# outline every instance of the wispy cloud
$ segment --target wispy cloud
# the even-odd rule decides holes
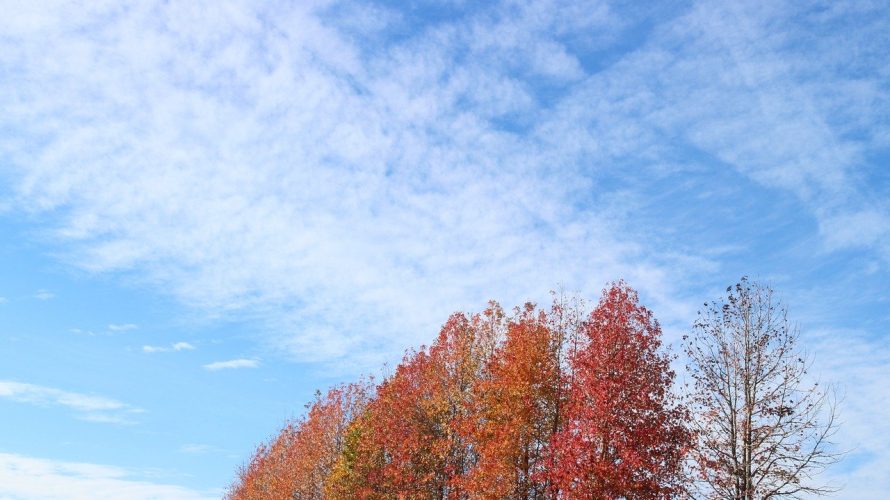
[[[44,386],[5,380],[0,380],[0,398],[6,398],[13,401],[44,406],[60,406],[73,411],[76,417],[83,420],[106,423],[123,424],[133,424],[132,416],[145,411],[116,400],[100,396],[71,392]]]
[[[144,345],[142,348],[143,352],[148,353],[166,352],[175,351],[192,350],[197,349],[193,345],[187,342],[177,342],[172,344],[168,347],[162,346],[158,346]]]
[[[36,299],[42,301],[49,300],[55,297],[55,294],[49,291],[44,289],[39,289],[32,297]]]
[[[108,324],[108,330],[115,333],[131,331],[137,329],[138,325],[130,323],[124,324]]]
[[[203,9],[171,4],[124,9],[102,4],[86,9],[62,6],[4,18],[2,124],[17,132],[2,139],[14,208],[55,214],[55,232],[69,261],[95,272],[127,271],[210,313],[255,312],[278,334],[272,343],[305,360],[328,360],[383,351],[390,354],[424,339],[451,310],[473,307],[492,297],[511,303],[541,297],[555,282],[594,295],[606,280],[623,276],[649,296],[668,319],[684,317],[690,306],[683,294],[690,275],[713,269],[713,259],[681,235],[669,238],[670,254],[648,240],[665,226],[630,220],[651,193],[639,188],[665,172],[680,171],[718,182],[725,168],[798,200],[816,221],[826,250],[864,247],[890,259],[890,195],[855,171],[890,146],[883,37],[890,17],[880,5],[807,11],[794,3],[693,2],[688,8],[623,9],[607,2],[544,1],[517,5],[491,4],[455,21],[421,22],[411,36],[386,37],[410,28],[400,11],[350,2],[331,12],[326,4],[265,7],[247,2],[208,18]],[[615,178],[625,191],[607,190]],[[703,195],[692,189],[673,198]]]
[[[38,498],[49,500],[91,500],[97,498],[125,498],[135,500],[202,500],[220,497],[220,492],[202,492],[174,485],[157,483],[141,479],[135,471],[121,468],[89,463],[58,461],[0,452],[0,497],[12,500]]]
[[[6,21],[14,40],[6,65],[13,81],[52,82],[52,93],[39,84],[10,88],[3,119],[20,134],[6,140],[16,203],[25,210],[63,209],[55,230],[71,261],[93,272],[132,270],[190,304],[215,312],[259,312],[274,334],[273,344],[306,361],[393,354],[426,338],[450,312],[497,298],[509,304],[542,297],[557,282],[593,294],[608,280],[621,275],[646,292],[681,282],[686,272],[615,228],[622,214],[589,199],[592,187],[616,157],[634,149],[631,138],[617,136],[626,126],[590,130],[591,115],[568,117],[544,97],[577,95],[571,88],[591,85],[581,57],[560,41],[563,34],[596,32],[589,50],[606,50],[623,27],[603,1],[581,7],[570,2],[497,7],[466,25],[441,24],[378,52],[365,53],[360,39],[396,27],[360,22],[358,34],[341,32],[322,9],[296,3],[269,13],[244,4],[208,19],[196,9],[164,4],[152,8],[43,11],[40,24]],[[85,33],[67,21],[105,18],[104,35]],[[51,130],[34,108],[47,110],[67,126]],[[51,49],[42,43],[48,25],[55,30]],[[162,26],[145,22],[148,15],[174,20]],[[538,117],[513,127],[508,124],[521,114]],[[53,52],[56,63],[47,66],[40,55]],[[185,39],[193,50],[171,49]],[[664,302],[662,310],[675,311],[676,303]],[[106,35],[118,41],[110,45],[99,40]],[[215,33],[231,34],[222,45]],[[399,16],[373,16],[398,23]],[[535,46],[531,59],[523,52]]]
[[[203,369],[210,371],[216,371],[228,369],[251,368],[255,368],[259,366],[259,361],[255,359],[245,359],[235,359],[231,360],[214,362],[203,365]]]
[[[655,36],[649,48],[629,57],[615,76],[633,83],[622,91],[629,93],[657,89],[650,116],[661,129],[680,136],[691,145],[715,157],[764,186],[785,190],[798,198],[818,221],[825,247],[830,250],[854,247],[870,248],[890,260],[890,207],[886,185],[868,182],[868,171],[879,167],[867,158],[890,144],[886,119],[890,101],[881,54],[888,48],[874,37],[890,28],[890,17],[886,5],[864,4],[853,7],[808,10],[792,2],[719,2],[701,1]],[[661,49],[671,42],[682,48],[672,53]],[[848,61],[851,47],[861,47],[853,61]],[[858,70],[848,72],[841,62],[846,60]],[[652,77],[648,83],[634,77]]]
[[[810,332],[807,339],[812,345],[816,360],[821,369],[819,375],[823,382],[832,381],[836,383],[840,399],[839,414],[840,427],[835,439],[840,449],[848,453],[840,467],[829,470],[828,476],[838,485],[843,485],[842,496],[846,498],[881,498],[890,488],[890,477],[885,473],[888,464],[886,451],[890,449],[890,423],[885,410],[890,399],[890,386],[886,383],[888,370],[890,366],[890,344],[884,339],[875,339],[861,331],[836,329]]]

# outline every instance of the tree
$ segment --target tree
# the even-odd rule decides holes
[[[382,382],[375,397],[350,431],[347,445],[329,483],[328,490],[340,497],[371,498],[467,498],[460,480],[475,463],[475,454],[460,430],[468,418],[472,407],[473,389],[497,343],[502,331],[503,311],[493,302],[484,313],[468,319],[465,314],[453,314],[442,328],[436,341],[430,348],[407,354],[393,376]]]
[[[292,480],[287,463],[287,449],[292,445],[297,431],[295,423],[289,421],[285,426],[270,442],[259,445],[248,464],[240,468],[237,479],[226,494],[226,500],[259,500],[289,498],[291,491]]]
[[[547,315],[529,303],[515,318],[509,321],[505,341],[491,357],[486,377],[479,379],[474,389],[475,394],[473,412],[464,430],[477,456],[475,467],[466,473],[465,488],[471,498],[504,498],[527,499],[542,498],[545,492],[545,484],[539,474],[543,465],[543,452],[554,429],[560,382],[559,359],[554,351],[560,349],[559,340],[550,327]]]
[[[564,498],[666,498],[683,493],[683,460],[691,445],[691,436],[683,424],[688,415],[684,406],[675,403],[671,391],[674,375],[670,368],[670,357],[661,352],[660,327],[650,311],[639,304],[636,292],[621,281],[606,289],[597,307],[583,326],[584,338],[582,344],[572,355],[570,361],[574,370],[561,428],[552,439],[545,475],[549,481],[552,496]]]
[[[324,498],[324,485],[343,450],[349,425],[364,408],[370,396],[371,381],[363,381],[331,388],[324,396],[318,392],[314,401],[307,405],[308,412],[305,417],[288,423],[271,442],[260,446],[247,466],[240,471],[238,483],[231,488],[228,499],[235,500],[283,499],[306,500],[319,500]]]
[[[746,500],[774,498],[798,498],[803,495],[824,494],[834,491],[831,487],[813,482],[815,476],[839,458],[829,441],[836,429],[835,406],[818,384],[808,381],[808,359],[796,349],[800,331],[788,323],[787,310],[775,297],[772,288],[743,279],[728,289],[725,299],[705,305],[685,342],[692,387],[690,393],[698,444],[693,463],[701,492],[711,498]]]
[[[370,437],[373,430],[372,424],[375,418],[370,404],[363,413],[357,416],[350,425],[345,436],[343,449],[334,467],[325,482],[325,493],[328,498],[355,498],[365,500],[387,498],[384,494],[381,483],[380,476],[385,464],[384,450]]]
[[[329,391],[324,397],[317,395],[316,400],[310,407],[306,418],[299,427],[294,440],[295,444],[288,449],[288,462],[293,479],[291,496],[295,500],[319,500],[324,498],[324,485],[344,447],[348,427],[355,417],[362,412],[370,397],[371,380],[337,387]]]
[[[429,498],[439,489],[443,487],[436,472],[443,467],[443,460],[434,453],[434,448],[444,434],[441,422],[436,419],[431,410],[437,404],[434,400],[437,396],[425,375],[430,371],[430,358],[425,349],[407,356],[397,367],[394,375],[380,384],[375,398],[369,405],[361,420],[361,427],[356,430],[354,447],[355,455],[350,475],[358,491],[348,491],[349,495],[359,498],[394,498],[398,495],[406,495],[411,498]]]

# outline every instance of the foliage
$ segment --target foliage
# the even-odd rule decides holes
[[[331,388],[324,396],[317,392],[315,401],[308,405],[308,413],[304,418],[287,424],[269,444],[260,445],[250,463],[239,472],[239,480],[230,490],[226,498],[232,500],[274,499],[283,498],[306,499],[324,499],[324,486],[343,450],[349,425],[363,410],[370,396],[370,380]]]
[[[683,459],[691,444],[691,436],[683,424],[687,416],[686,408],[673,402],[671,391],[674,374],[670,369],[670,357],[660,352],[661,329],[649,310],[638,304],[637,294],[623,283],[617,283],[605,291],[602,299],[584,326],[584,344],[571,357],[575,375],[570,387],[563,427],[554,437],[548,466],[544,475],[549,478],[552,491],[561,493],[565,498],[664,498],[680,494],[683,490]]]
[[[464,429],[477,455],[477,462],[464,481],[467,493],[474,498],[541,498],[546,487],[539,477],[543,463],[543,453],[555,428],[558,391],[561,382],[557,356],[553,352],[560,347],[554,340],[553,330],[549,329],[546,314],[528,303],[516,318],[508,323],[506,338],[490,360],[486,376],[479,379],[474,389],[476,395],[472,415]]]
[[[319,393],[304,418],[288,424],[272,441],[260,446],[231,489],[228,499],[435,499],[502,498],[520,499],[661,498],[686,497],[690,492],[689,472],[696,472],[719,498],[765,498],[761,495],[725,496],[738,482],[738,462],[725,462],[727,445],[755,461],[768,456],[776,466],[755,466],[756,488],[769,483],[777,494],[794,493],[795,479],[776,489],[777,479],[794,475],[793,462],[777,457],[805,449],[818,450],[827,434],[810,425],[792,426],[819,409],[821,393],[796,391],[804,372],[789,357],[795,336],[774,325],[745,339],[737,325],[759,289],[738,288],[727,305],[714,308],[696,324],[697,334],[688,346],[693,365],[691,374],[698,390],[689,408],[672,389],[675,375],[670,366],[672,359],[662,347],[661,330],[651,311],[639,303],[637,293],[622,281],[606,288],[597,306],[587,314],[582,301],[556,294],[549,310],[528,303],[508,316],[495,301],[479,314],[452,314],[430,347],[408,352],[393,373],[374,387],[368,382],[336,387],[322,397]],[[727,424],[752,436],[747,442],[736,435],[727,443],[721,382],[725,379],[732,382],[733,419]],[[795,441],[789,434],[777,441],[775,431],[788,424],[805,437]],[[743,385],[742,373],[756,374],[757,389]],[[743,389],[763,396],[758,400],[739,399]],[[736,357],[739,345],[748,345],[744,359]],[[816,452],[815,464],[826,457]],[[725,371],[712,371],[723,362]],[[788,392],[775,391],[791,384]]]

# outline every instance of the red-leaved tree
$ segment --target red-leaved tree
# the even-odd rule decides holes
[[[691,444],[691,436],[683,424],[687,416],[686,408],[675,403],[671,393],[674,374],[671,370],[669,356],[661,352],[660,327],[649,310],[639,304],[636,292],[621,281],[607,289],[583,329],[586,338],[571,358],[574,372],[561,428],[552,439],[548,463],[543,475],[549,482],[551,494],[566,498],[666,498],[682,493],[684,484],[683,459]]]

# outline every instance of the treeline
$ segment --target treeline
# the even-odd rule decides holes
[[[227,494],[228,499],[414,499],[673,498],[697,496],[716,498],[770,498],[832,491],[810,479],[837,458],[829,440],[834,429],[833,408],[817,386],[805,386],[806,362],[796,351],[797,330],[789,326],[784,308],[773,300],[771,289],[742,279],[722,301],[706,304],[684,345],[690,363],[687,390],[677,391],[670,356],[662,346],[660,324],[623,281],[610,285],[590,313],[579,299],[556,296],[548,310],[527,304],[509,315],[494,302],[481,313],[451,315],[432,346],[408,353],[392,374],[376,385],[371,379],[334,387],[310,404],[306,415],[288,425],[268,443],[260,446]]]

